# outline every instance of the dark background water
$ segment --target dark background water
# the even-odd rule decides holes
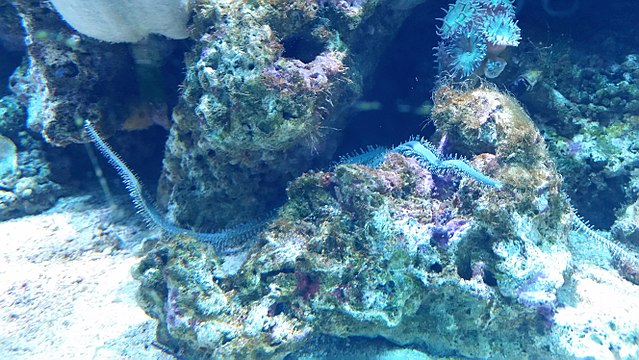
[[[380,109],[376,111],[354,112],[349,126],[345,131],[344,142],[340,152],[346,152],[372,144],[389,145],[396,144],[415,134],[431,136],[435,129],[427,123],[427,114],[420,112],[420,107],[429,104],[431,93],[435,85],[437,71],[432,48],[436,46],[439,39],[435,33],[435,28],[441,22],[436,20],[445,14],[442,8],[446,8],[447,1],[430,1],[414,9],[412,14],[406,21],[385,53],[364,95],[362,100],[379,103]],[[639,54],[638,27],[636,20],[639,15],[639,1],[629,0],[598,1],[592,0],[550,0],[549,5],[558,12],[563,11],[563,16],[546,12],[540,0],[519,1],[517,17],[523,41],[541,42],[551,46],[554,39],[571,38],[576,52],[596,51],[592,46],[592,41],[612,32],[634,41]]]
[[[395,144],[414,134],[429,136],[435,131],[427,122],[428,105],[437,74],[433,51],[439,39],[434,32],[439,21],[435,19],[443,15],[449,1],[429,1],[414,9],[384,54],[372,78],[367,81],[368,85],[362,98],[363,105],[374,104],[375,110],[364,110],[362,104],[358,104],[349,115],[349,126],[344,129],[344,141],[337,153],[344,153],[372,144],[388,145]],[[551,45],[554,39],[570,37],[577,52],[581,44],[586,49],[590,49],[592,40],[610,31],[629,38],[638,39],[636,20],[639,10],[639,1],[629,0],[600,1],[590,0],[547,0],[550,7],[563,15],[551,14],[545,11],[540,0],[516,1],[518,8],[517,17],[524,41],[540,41]],[[13,39],[3,39],[0,35],[0,85],[0,96],[8,95],[9,91],[6,85],[8,78],[25,54],[25,49]],[[183,75],[183,69],[177,61],[162,69],[167,74],[173,73],[170,77],[175,78]],[[174,104],[177,96],[177,90],[169,94],[169,102]],[[7,33],[7,29],[0,24],[1,33]],[[181,60],[182,54],[175,54]]]

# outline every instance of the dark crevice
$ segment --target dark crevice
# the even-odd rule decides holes
[[[284,49],[283,57],[291,59],[296,59],[301,61],[304,63],[311,63],[317,56],[321,54],[325,47],[325,44],[311,36],[310,34],[297,34],[286,38],[282,42]]]

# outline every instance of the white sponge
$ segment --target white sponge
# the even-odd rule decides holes
[[[182,39],[188,36],[186,25],[189,16],[190,6],[190,0],[50,0],[57,11],[62,15],[63,19],[79,32],[88,36],[101,40],[111,42],[138,42],[150,34],[160,34],[175,39]]]

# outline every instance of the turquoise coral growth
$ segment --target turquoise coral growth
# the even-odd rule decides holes
[[[437,33],[442,39],[436,48],[440,71],[449,73],[456,78],[465,78],[475,73],[482,74],[490,78],[498,76],[503,69],[495,71],[495,64],[506,64],[499,56],[507,46],[517,46],[521,39],[520,30],[513,18],[515,13],[511,0],[459,0],[450,5],[445,16],[441,19],[442,23],[437,29]]]
[[[455,42],[449,46],[445,48],[446,53],[450,56],[450,66],[456,76],[467,77],[473,74],[473,72],[481,66],[485,59],[487,54],[487,47],[482,38],[475,33],[466,30],[457,37]]]
[[[486,20],[483,25],[482,34],[486,39],[488,43],[503,46],[518,46],[520,39],[520,30],[516,24],[512,21],[512,17],[506,14],[497,14],[497,15]]]
[[[479,9],[477,2],[473,0],[460,0],[455,3],[450,5],[446,15],[442,20],[441,18],[442,24],[438,29],[437,34],[443,39],[450,39],[460,33],[464,30],[472,28]]]

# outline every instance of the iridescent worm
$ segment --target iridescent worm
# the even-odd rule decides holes
[[[351,156],[343,157],[339,164],[353,163],[360,164],[372,167],[376,167],[382,163],[385,156],[388,152],[397,152],[409,157],[417,158],[421,165],[435,173],[443,173],[450,172],[471,178],[483,184],[501,191],[503,183],[482,173],[476,169],[466,159],[452,157],[450,158],[444,156],[429,142],[422,138],[407,141],[391,149],[380,147],[369,147],[367,151],[358,152]]]
[[[501,182],[485,175],[470,165],[467,160],[459,158],[444,158],[431,143],[423,139],[409,141],[398,146],[393,150],[404,154],[419,158],[424,166],[436,172],[446,172],[450,171],[457,174],[461,174],[471,178],[483,184],[501,191],[503,185]]]
[[[159,229],[163,232],[171,236],[184,235],[194,238],[202,242],[212,244],[217,252],[225,252],[231,247],[238,247],[244,244],[264,228],[265,222],[261,221],[257,222],[251,222],[217,232],[205,233],[179,227],[165,220],[159,213],[146,194],[141,183],[136,175],[103,139],[89,120],[85,120],[84,126],[90,138],[100,152],[116,170],[126,187],[138,212],[142,215],[149,227]]]

